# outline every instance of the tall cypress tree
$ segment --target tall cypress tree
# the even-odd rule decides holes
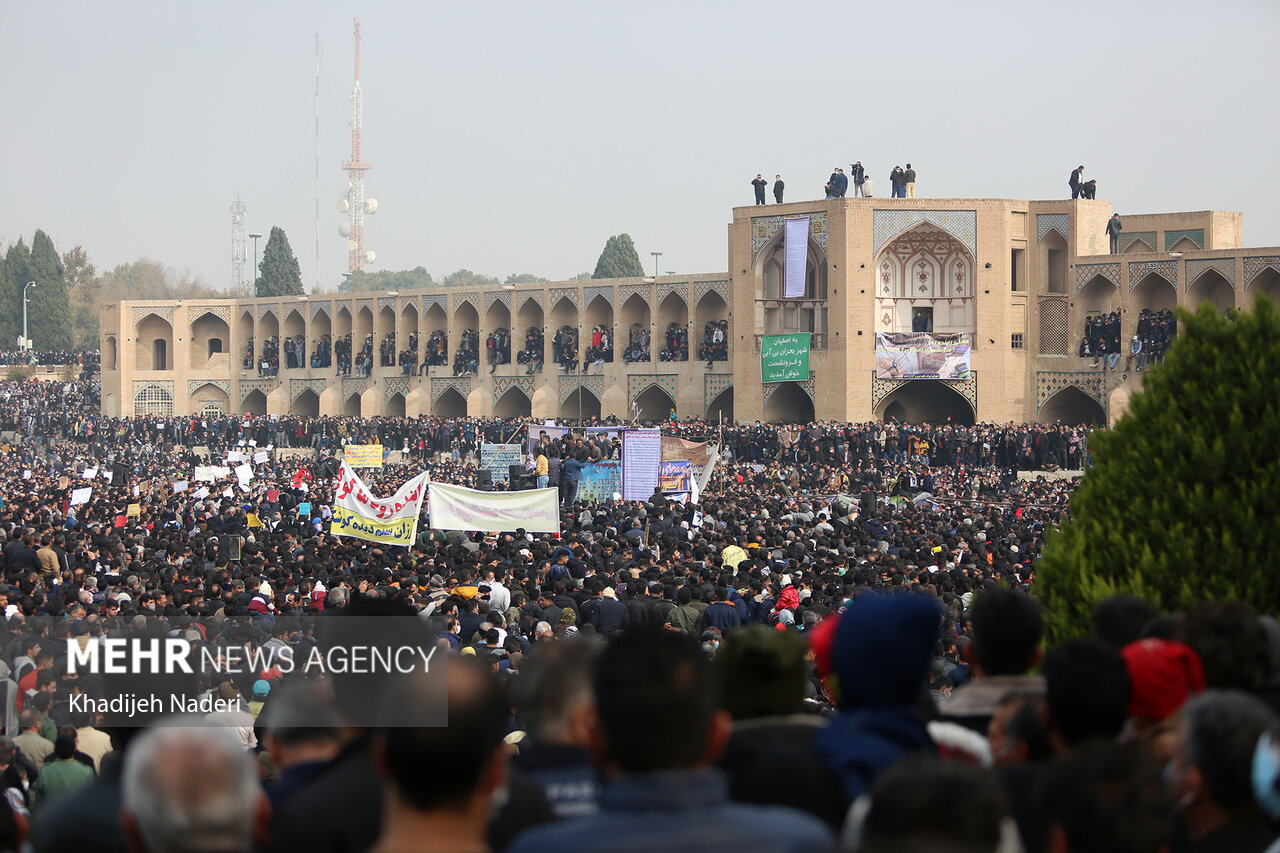
[[[592,278],[596,279],[607,278],[644,277],[644,272],[632,239],[627,233],[609,237],[599,258]]]
[[[66,285],[63,263],[52,241],[46,233],[38,229],[34,234],[31,255],[31,264],[35,286],[30,293],[28,312],[28,334],[35,348],[42,350],[70,350],[72,343],[71,311]]]
[[[22,290],[26,283],[34,279],[30,253],[23,240],[20,238],[7,249],[5,260],[5,275],[0,277],[0,349],[15,349],[17,345],[17,337],[21,333],[22,311]]]
[[[272,226],[263,254],[258,275],[255,284],[255,294],[259,297],[270,297],[286,295],[301,295],[305,293],[301,279],[299,264],[292,251],[285,232],[277,226]]]

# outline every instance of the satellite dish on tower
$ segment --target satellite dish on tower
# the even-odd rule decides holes
[[[348,240],[347,247],[348,251],[354,251],[357,247],[356,241],[352,240]]]
[[[351,235],[351,225],[347,222],[342,222],[338,228],[338,232],[341,237],[346,238]]]
[[[340,213],[346,213],[351,209],[350,201],[346,199],[340,199],[337,204],[337,211]]]
[[[378,209],[378,203],[376,199],[370,198],[364,201],[364,212],[367,214],[375,214]]]
[[[367,250],[364,255],[365,262],[371,264],[375,262],[376,258],[376,254],[371,250]]]

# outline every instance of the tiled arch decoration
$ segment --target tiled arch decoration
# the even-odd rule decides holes
[[[280,306],[277,304],[259,304],[257,307],[257,317],[260,322],[267,313],[271,313],[279,322],[280,318]]]
[[[610,285],[592,286],[584,287],[583,292],[583,304],[589,306],[594,299],[598,296],[603,296],[612,306],[614,303],[614,287]]]
[[[188,389],[187,394],[189,398],[196,390],[205,385],[211,385],[217,388],[227,395],[229,400],[231,396],[230,387],[230,381],[225,379],[188,379],[187,384]]]
[[[397,307],[397,301],[395,297],[379,297],[377,301],[379,314],[385,307],[390,307],[394,313]]]
[[[492,384],[493,397],[495,404],[512,388],[518,388],[531,401],[535,391],[534,377],[528,376],[516,376],[514,377],[492,377]]]
[[[558,393],[558,404],[563,405],[573,394],[579,386],[595,395],[598,400],[603,398],[605,387],[604,376],[588,376],[584,377],[574,376],[560,376],[559,380]]]
[[[976,259],[977,219],[975,210],[956,210],[936,211],[914,210],[875,210],[873,214],[873,257],[877,257],[884,246],[901,233],[921,223],[930,223],[949,233],[962,243]]]
[[[421,310],[424,315],[434,306],[439,307],[442,312],[448,313],[448,309],[447,302],[444,296],[438,295],[423,295],[421,298]]]
[[[634,295],[639,295],[652,310],[654,306],[652,298],[652,288],[647,284],[630,284],[617,286],[617,298],[619,307],[623,306]]]
[[[808,379],[804,381],[793,383],[800,386],[810,397],[816,404],[816,389],[815,372],[811,370]],[[763,384],[764,391],[763,392],[762,405],[766,404],[775,391],[787,382],[772,382]]]
[[[732,374],[704,374],[704,407],[709,407],[719,395],[732,386]]]
[[[726,304],[730,304],[729,283],[726,279],[719,281],[711,281],[695,282],[694,289],[693,303],[690,307],[696,310],[698,305],[706,294],[710,292],[716,292]]]
[[[320,300],[310,302],[311,308],[310,314],[313,321],[317,314],[323,311],[327,317],[332,318],[332,302]]]
[[[1280,257],[1274,256],[1257,256],[1244,258],[1244,280],[1246,289],[1262,271],[1269,268],[1280,274]]]
[[[460,292],[449,294],[449,312],[451,315],[457,311],[463,303],[469,303],[479,314],[481,301],[477,292]]]
[[[400,393],[407,398],[410,391],[410,381],[409,377],[389,377],[383,379],[384,397],[384,401],[389,401],[396,393]]]
[[[576,309],[580,310],[581,306],[579,300],[579,289],[571,287],[569,288],[551,288],[549,295],[549,303],[552,309],[557,305],[562,298],[567,298],[574,307]]]
[[[876,378],[873,370],[872,375],[872,406],[873,412],[887,396],[907,383],[920,380],[893,380]],[[973,408],[976,414],[977,408],[977,371],[970,371],[967,378],[962,380],[942,380],[961,395]]]
[[[1064,241],[1069,241],[1069,215],[1064,213],[1054,214],[1037,214],[1036,218],[1037,226],[1037,242],[1042,241],[1049,231],[1056,230]]]
[[[169,323],[172,326],[174,318],[174,306],[168,306],[148,307],[144,306],[132,306],[131,311],[131,325],[136,327],[147,315],[153,314]]]
[[[438,401],[441,395],[450,389],[456,390],[464,399],[469,396],[471,389],[471,377],[431,377],[431,399],[433,404]]]
[[[1176,287],[1177,283],[1177,261],[1140,262],[1129,262],[1128,268],[1130,293],[1134,290],[1139,282],[1151,273],[1155,273]]]
[[[828,220],[825,210],[788,215],[758,217],[751,220],[752,234],[752,259],[754,263],[761,250],[783,227],[785,220],[807,216],[810,221],[810,236],[825,252],[828,245]]]
[[[484,294],[484,311],[487,313],[495,302],[502,302],[510,313],[512,305],[512,295],[511,291],[486,291]]]
[[[1079,293],[1085,285],[1096,277],[1101,276],[1109,281],[1119,289],[1120,285],[1120,275],[1121,267],[1119,263],[1102,263],[1100,264],[1085,264],[1077,265],[1075,269],[1076,292]]]
[[[675,374],[649,374],[647,375],[629,375],[627,379],[628,383],[628,403],[634,402],[638,396],[651,386],[656,386],[666,393],[674,402],[677,398],[679,393],[679,376]]]
[[[370,379],[366,377],[344,377],[342,381],[341,390],[341,397],[344,402],[354,394],[361,394],[369,387]]]
[[[371,315],[375,313],[375,300],[371,298],[357,299],[353,309],[353,320],[363,309],[368,309]]]
[[[188,325],[191,326],[205,314],[210,314],[222,320],[230,327],[231,321],[231,309],[229,305],[194,305],[188,307],[187,311]]]
[[[1185,289],[1188,290],[1202,274],[1211,269],[1223,276],[1230,285],[1236,287],[1235,274],[1235,258],[1223,258],[1190,260],[1186,262]]]
[[[1076,387],[1103,406],[1105,411],[1107,404],[1106,373],[1100,371],[1036,371],[1036,390],[1037,412],[1057,393],[1069,387]]]
[[[278,384],[278,380],[274,379],[268,379],[266,380],[240,380],[239,385],[240,402],[243,404],[244,400],[255,391],[259,391],[265,395],[270,394]],[[323,382],[323,380],[291,380],[294,381],[318,381]]]
[[[302,393],[308,390],[312,391],[319,397],[325,391],[328,386],[327,380],[311,378],[313,379],[290,379],[290,403],[295,402]]]
[[[658,285],[654,303],[655,307],[660,306],[664,299],[671,293],[677,293],[687,304],[689,300],[689,283],[684,281]]]

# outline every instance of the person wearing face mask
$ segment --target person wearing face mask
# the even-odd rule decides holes
[[[1181,713],[1173,759],[1166,767],[1166,779],[1171,795],[1175,798],[1179,814],[1173,849],[1179,853],[1265,853],[1278,838],[1255,797],[1254,770],[1255,754],[1260,738],[1276,724],[1271,710],[1257,698],[1239,691],[1210,690],[1187,702]]]

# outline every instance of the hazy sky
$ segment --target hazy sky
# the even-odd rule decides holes
[[[314,34],[325,43],[321,90],[321,281],[332,289],[347,269],[336,204],[347,181],[338,166],[349,154],[354,15],[362,22],[367,193],[381,203],[365,230],[379,270],[424,266],[438,277],[461,267],[500,276],[522,271],[562,279],[592,268],[608,235],[630,232],[647,270],[660,250],[662,272],[723,272],[730,207],[752,203],[751,177],[782,173],[790,200],[817,197],[831,167],[861,159],[885,195],[892,165],[914,163],[920,196],[1063,198],[1068,174],[1080,162],[1120,213],[1221,209],[1244,212],[1246,246],[1280,245],[1280,169],[1277,165],[1280,3],[1275,0],[1084,2],[700,2],[237,2],[0,2],[0,60],[8,83],[1,145],[7,164],[0,224],[3,244],[43,226],[63,251],[80,242],[101,270],[147,255],[225,288],[230,280],[230,205],[238,192],[247,205],[249,232],[285,228],[309,286],[316,280],[313,92]]]

